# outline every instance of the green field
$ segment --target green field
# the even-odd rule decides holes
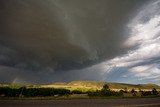
[[[94,90],[101,90],[104,85],[107,84],[111,90],[119,91],[120,90],[125,90],[132,91],[130,90],[135,89],[137,91],[142,90],[146,91],[150,91],[154,88],[155,88],[160,91],[160,86],[159,86],[155,84],[130,84],[120,83],[104,82],[88,81],[72,81],[74,82],[64,83],[55,83],[48,85],[41,85],[41,87],[50,87],[59,88],[63,88],[71,90],[80,89],[83,91]]]
[[[1,84],[0,87],[0,98],[12,97],[13,98],[23,98],[21,97],[28,98],[41,98],[45,97],[50,98],[103,98],[111,98],[134,97],[155,97],[159,96],[160,88],[160,86],[153,84],[132,84],[116,83],[106,82],[86,81],[72,81],[74,82],[64,83],[55,83],[47,85],[30,85],[10,84]]]

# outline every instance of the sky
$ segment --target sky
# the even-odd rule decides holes
[[[151,83],[160,84],[160,16],[160,0],[0,0],[0,83],[10,83],[33,84],[50,84],[54,82],[66,82],[84,80],[114,82],[138,84]]]

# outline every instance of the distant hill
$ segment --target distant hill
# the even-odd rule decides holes
[[[62,88],[72,90],[90,91],[95,90],[101,90],[104,85],[107,84],[111,90],[117,91],[122,90],[127,90],[129,91],[133,89],[137,91],[143,90],[145,91],[149,91],[153,89],[154,88],[156,88],[159,92],[160,90],[160,86],[155,84],[131,84],[121,83],[105,82],[89,81],[73,81],[68,83],[62,82],[57,82],[52,84],[46,85],[27,85],[11,84],[0,84],[0,87],[5,87],[3,86],[7,87],[6,86],[13,88],[19,88],[23,86],[26,86],[27,88],[31,88],[35,87],[40,88],[38,87],[47,88],[45,87],[52,88]]]
[[[106,84],[108,85],[110,89],[113,89],[118,90],[122,89],[126,90],[124,89],[130,90],[134,89],[138,91],[139,90],[152,90],[154,88],[158,89],[159,90],[160,90],[160,86],[155,84],[131,84],[121,83],[105,82],[88,81],[87,81],[73,81],[65,84],[66,86],[75,87],[73,86],[78,87],[85,87],[83,88],[87,87],[85,88],[99,89],[97,90],[102,89],[102,87]],[[63,85],[61,84],[56,84],[58,83],[54,84],[55,85]]]

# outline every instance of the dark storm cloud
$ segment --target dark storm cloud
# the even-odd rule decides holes
[[[4,2],[2,8],[1,13],[2,11],[1,24],[2,31],[1,37],[2,43],[14,49],[27,59],[29,58],[33,59],[40,60],[40,62],[48,63],[52,66],[54,66],[54,63],[58,63],[62,64],[63,61],[72,60],[79,60],[81,56],[85,57],[87,54],[82,48],[71,44],[68,42],[68,38],[64,27],[60,20],[63,14],[62,13],[60,9],[58,9],[53,5],[49,6],[49,2],[48,4],[47,1],[32,1],[24,0],[26,1],[13,0],[10,0],[6,1],[1,1]]]
[[[148,0],[84,0],[86,1],[78,0],[1,0],[0,3],[0,64],[3,66],[9,67],[20,70],[25,70],[18,76],[17,70],[12,71],[19,77],[24,78],[23,75],[27,74],[31,76],[37,75],[40,79],[44,74],[48,75],[49,74],[53,75],[53,78],[62,78],[59,76],[64,74],[69,76],[70,74],[68,70],[81,69],[96,64],[105,60],[110,59],[127,52],[132,47],[125,47],[121,44],[128,38],[129,32],[126,26],[132,17],[134,17],[138,10],[141,6],[148,2]],[[8,71],[4,72],[0,71],[0,75],[1,74],[9,73],[11,75]],[[75,70],[75,72],[81,72],[81,70]],[[48,81],[55,80],[57,79],[49,79]],[[7,75],[6,78],[10,78]],[[66,78],[65,80],[71,80]],[[80,78],[84,76],[79,76]],[[28,81],[29,79],[24,80]]]

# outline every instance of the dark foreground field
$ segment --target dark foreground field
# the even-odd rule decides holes
[[[66,100],[0,100],[0,107],[160,107],[160,98],[141,98],[139,99],[84,99]]]

